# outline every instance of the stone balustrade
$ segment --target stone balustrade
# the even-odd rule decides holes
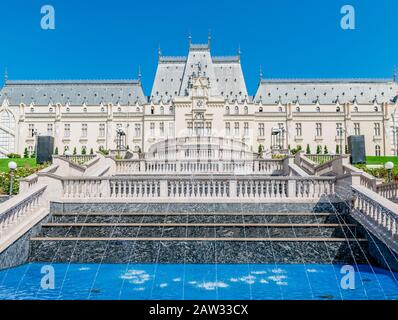
[[[352,185],[352,192],[353,199],[352,210],[352,215],[364,226],[380,239],[385,242],[388,246],[394,250],[398,250],[398,205],[392,202],[371,190],[363,186]]]
[[[259,173],[269,175],[279,175],[283,173],[283,160],[279,159],[269,159],[265,160],[239,160],[233,161],[213,160],[205,161],[183,160],[171,160],[167,161],[147,160],[115,160],[116,166],[116,174],[177,174],[175,173],[182,174],[204,173],[215,174],[254,174]]]
[[[29,220],[28,216],[33,214],[39,209],[41,209],[47,205],[44,202],[43,195],[47,187],[45,186],[40,186],[36,185],[26,192],[22,194],[15,196],[9,200],[1,204],[0,205],[0,239],[4,239],[5,235],[9,232],[12,227],[17,225],[23,220]]]
[[[390,182],[392,183],[388,183],[377,185],[376,188],[376,192],[383,197],[389,199],[397,199],[398,197],[398,182]]]
[[[69,156],[58,156],[60,157],[74,163],[78,165],[82,165],[90,161],[96,157],[96,155],[71,155]]]
[[[305,155],[305,157],[318,164],[323,164],[330,161],[335,159],[339,157],[339,155],[320,154],[319,154],[308,154],[310,155]]]
[[[128,177],[93,178],[85,177],[67,178],[63,179],[63,198],[70,199],[125,199],[136,198],[140,199],[157,198],[214,199],[224,198],[237,199],[251,198],[256,199],[279,198],[281,199],[292,198],[318,199],[323,195],[329,195],[335,193],[334,177],[293,177],[236,176],[197,176],[193,179],[186,176],[176,177],[140,176]]]

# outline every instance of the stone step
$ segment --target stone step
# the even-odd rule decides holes
[[[165,224],[157,223],[141,224],[137,223],[131,224],[121,224],[117,223],[109,224],[104,223],[100,224],[44,224],[41,231],[41,236],[46,237],[86,237],[133,238],[160,237],[195,238],[257,238],[268,237],[289,238],[304,237],[311,238],[315,237],[330,238],[335,238],[356,237],[356,231],[355,225],[323,224],[257,224],[253,223],[249,224],[214,224],[206,223],[202,224],[194,223],[175,223]]]
[[[51,221],[54,223],[337,223],[345,221],[345,215],[339,215],[328,213],[188,213],[110,213],[56,213],[52,215]]]
[[[86,238],[78,237],[72,238],[36,237],[31,239],[30,246],[30,261],[50,262],[97,263],[342,263],[346,264],[361,263],[366,263],[366,239],[306,238],[271,238],[267,237],[251,238],[175,238],[171,237],[135,238],[120,237],[116,238]]]

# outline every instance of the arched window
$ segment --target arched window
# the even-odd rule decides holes
[[[376,145],[375,148],[375,156],[380,156],[381,154],[381,150],[380,145]]]
[[[11,153],[14,152],[15,146],[15,136],[14,132],[15,128],[15,118],[12,113],[8,110],[4,110],[0,112],[0,125],[4,128],[0,128],[0,148],[1,148],[7,151],[7,153]],[[0,155],[1,157],[1,152]]]
[[[320,112],[320,107],[318,105],[316,108],[316,112]]]

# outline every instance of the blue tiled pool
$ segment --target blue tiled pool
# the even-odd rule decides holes
[[[216,265],[124,264],[53,264],[54,276],[54,288],[43,289],[40,283],[52,284],[41,279],[52,274],[46,264],[33,263],[6,270],[0,271],[0,299],[147,299],[398,299],[398,274],[382,269],[363,265],[355,266],[355,289],[342,289],[340,283],[344,274],[340,273],[342,265],[262,265],[258,264],[248,265]],[[50,274],[41,273],[49,270]]]

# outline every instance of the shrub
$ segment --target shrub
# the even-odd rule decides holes
[[[14,171],[13,186],[13,194],[17,194],[19,190],[19,179],[26,177],[46,167],[49,164],[44,164],[34,168],[26,166],[17,167]],[[10,176],[8,172],[0,172],[0,194],[7,194],[9,193],[10,183]]]
[[[25,147],[24,152],[24,158],[29,158],[29,154],[28,149],[29,148]]]
[[[73,150],[73,155],[77,155],[77,149],[75,146]]]
[[[84,147],[82,147],[81,151],[81,155],[86,155],[86,148]]]
[[[324,149],[324,154],[328,154],[329,153],[328,150],[327,146],[325,144]]]
[[[336,145],[336,154],[340,154],[340,146],[338,145]]]
[[[54,153],[54,155],[58,155],[59,153],[58,147],[56,147]]]
[[[30,158],[36,158],[36,155],[34,151],[30,156]]]
[[[322,152],[322,148],[319,144],[317,147],[316,153],[319,154],[323,153]]]
[[[21,158],[22,157],[18,154],[14,153],[11,153],[7,155],[8,158],[13,159]]]
[[[90,155],[94,155],[94,152],[92,147],[90,150]]]
[[[309,144],[307,144],[306,151],[307,156],[308,155],[312,153],[311,152]]]

